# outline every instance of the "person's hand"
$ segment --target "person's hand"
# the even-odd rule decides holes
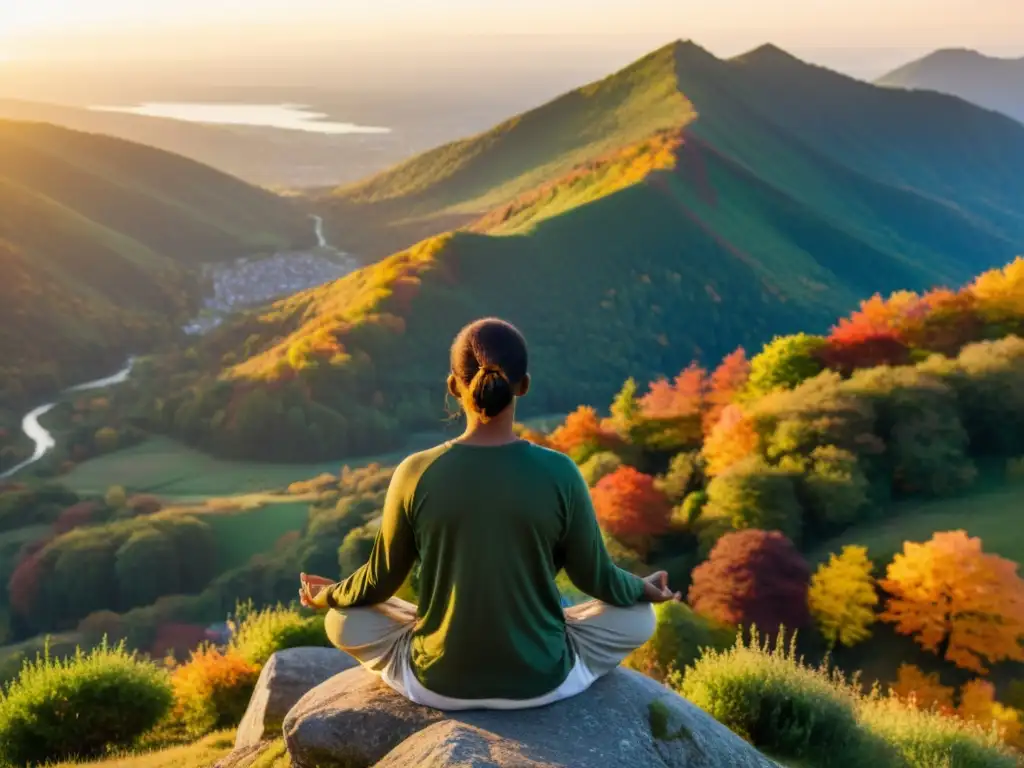
[[[301,604],[306,607],[320,609],[328,607],[326,603],[327,587],[335,584],[333,580],[318,576],[301,573],[299,594]]]
[[[681,593],[672,591],[668,585],[668,574],[664,571],[658,571],[644,578],[644,590],[642,598],[645,602],[654,603],[660,603],[672,601],[681,602]]]

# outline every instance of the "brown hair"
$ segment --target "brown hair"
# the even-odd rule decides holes
[[[472,412],[485,422],[501,413],[512,403],[519,385],[527,375],[527,347],[523,335],[511,323],[495,318],[484,318],[465,326],[456,337],[451,348],[451,372],[461,386],[463,408]]]

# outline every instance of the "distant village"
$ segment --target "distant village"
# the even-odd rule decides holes
[[[204,281],[212,292],[204,300],[200,315],[182,329],[190,335],[201,335],[218,326],[226,316],[239,309],[268,303],[278,298],[320,285],[339,278],[353,271],[359,265],[353,257],[328,247],[321,247],[313,251],[278,253],[268,258],[241,258],[230,264],[207,265],[204,274]]]

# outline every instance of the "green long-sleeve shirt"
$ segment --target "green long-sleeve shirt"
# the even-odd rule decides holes
[[[379,532],[367,563],[346,580],[329,589],[328,604],[340,608],[372,605],[386,601],[401,587],[417,558],[421,562],[418,619],[412,640],[411,667],[426,689],[444,696],[463,699],[493,698],[528,699],[553,691],[566,679],[573,663],[555,578],[563,567],[576,588],[611,605],[630,606],[641,600],[643,580],[616,567],[609,558],[597,523],[587,487],[575,464],[565,455],[522,441],[492,448],[451,443],[408,457],[398,468],[389,487]]]

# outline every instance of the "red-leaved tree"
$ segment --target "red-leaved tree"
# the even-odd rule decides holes
[[[779,532],[750,529],[727,534],[718,540],[710,552],[709,559],[693,571],[688,601],[697,612],[721,622],[747,627],[756,626],[760,631],[774,635],[782,627],[793,630],[805,627],[809,621],[807,597],[810,578],[809,567],[792,542]]]
[[[671,514],[671,506],[665,495],[655,487],[655,481],[652,476],[644,474],[629,466],[622,466],[600,480],[591,492],[596,515],[603,529],[641,554],[645,554],[650,544],[650,538],[664,533],[668,530]]]
[[[52,532],[56,535],[60,535],[91,522],[98,508],[98,504],[90,501],[82,501],[64,509],[52,525]]]

